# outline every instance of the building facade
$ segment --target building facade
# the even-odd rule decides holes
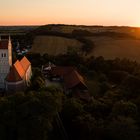
[[[9,36],[9,40],[0,40],[0,89],[4,89],[5,87],[5,79],[8,74],[10,70],[10,68],[12,65],[12,47],[10,38]]]
[[[0,89],[2,89],[12,91],[23,90],[29,85],[32,74],[31,64],[27,58],[25,57],[24,57],[19,61],[18,59],[12,66],[12,46],[10,37],[9,36],[9,40],[0,40]]]

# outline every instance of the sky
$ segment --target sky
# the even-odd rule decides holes
[[[109,25],[116,26],[114,25],[123,26],[136,26],[140,27],[140,0],[0,0],[0,25],[34,25],[55,24],[67,24],[88,25],[103,25],[108,26]]]

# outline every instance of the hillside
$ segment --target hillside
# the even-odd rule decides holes
[[[89,37],[88,39],[92,40],[95,44],[96,47],[95,47],[93,51],[90,55],[98,56],[102,56],[107,59],[113,59],[117,57],[120,58],[126,58],[140,62],[140,40],[136,39],[115,39],[107,37]]]
[[[131,27],[119,27],[115,26],[111,27],[95,26],[84,26],[64,25],[45,25],[47,26],[42,26],[33,31],[31,34],[35,36],[34,38],[33,45],[31,51],[31,52],[44,54],[45,53],[51,54],[52,55],[63,54],[67,52],[67,47],[75,47],[79,48],[82,47],[83,43],[79,38],[81,39],[82,38],[87,39],[93,42],[94,46],[93,45],[93,50],[87,55],[92,56],[90,55],[98,56],[102,56],[107,59],[113,59],[117,57],[124,58],[126,58],[140,62],[140,55],[139,57],[140,51],[140,30],[139,28]]]
[[[68,48],[71,47],[77,48],[79,50],[82,44],[83,43],[81,43],[78,41],[74,39],[70,39],[62,37],[52,36],[39,36],[35,37],[31,51],[32,52],[37,53],[39,52],[41,54],[47,53],[51,55],[55,55],[68,53],[67,52]]]

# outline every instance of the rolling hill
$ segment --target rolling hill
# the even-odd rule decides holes
[[[80,48],[82,45],[83,44],[75,39],[70,39],[62,37],[54,36],[36,36],[34,40],[33,45],[31,51],[31,52],[43,54],[42,55],[45,53],[49,53],[47,54],[54,55],[63,54],[67,53],[69,47],[76,48],[78,50],[80,50]]]
[[[92,55],[97,56],[102,56],[106,58],[107,59],[113,59],[117,57],[122,58],[126,58],[140,62],[140,30],[139,28],[131,27],[114,27],[92,26],[88,26],[60,25],[47,25],[38,28],[32,32],[32,35],[35,35],[31,52],[36,53],[40,53],[42,54],[47,53],[53,55],[63,54],[67,52],[68,47],[78,48],[79,49],[82,47],[83,43],[79,39],[83,38],[91,41],[94,43],[94,47],[92,51],[87,55],[92,56]]]

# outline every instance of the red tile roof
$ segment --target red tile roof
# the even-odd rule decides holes
[[[75,69],[72,67],[68,67],[59,66],[55,67],[52,67],[51,72],[53,75],[62,76],[63,76],[73,71]]]
[[[59,66],[57,67],[52,67],[51,73],[56,76],[56,75],[59,76],[63,77],[64,81],[64,84],[67,89],[69,89],[81,84],[82,86],[86,88],[87,87],[82,76],[76,71],[74,67],[63,67]]]
[[[13,66],[10,71],[6,78],[7,81],[10,82],[17,82],[22,80],[22,79],[17,71],[14,66]]]
[[[8,75],[7,76],[6,80],[9,82],[13,82],[22,81],[20,80],[24,79],[25,74],[27,69],[28,69],[30,63],[26,57],[24,57],[20,62],[18,59],[12,67]]]
[[[8,49],[8,40],[1,40],[0,43],[0,49]]]
[[[69,89],[81,84],[82,85],[84,85],[82,86],[86,88],[87,87],[82,76],[75,70],[72,71],[72,72],[65,76],[64,75],[64,80],[65,86],[68,90]]]
[[[24,70],[24,71],[28,71],[27,70],[31,64],[28,59],[24,56],[20,61],[20,63],[22,66]]]
[[[22,79],[24,77],[25,73],[25,71],[22,66],[20,62],[18,61],[20,60],[17,60],[14,65],[13,65],[20,76]]]
[[[88,92],[84,91],[86,92],[76,91],[75,92],[73,95],[73,97],[75,97],[89,102],[91,99],[91,98]]]

